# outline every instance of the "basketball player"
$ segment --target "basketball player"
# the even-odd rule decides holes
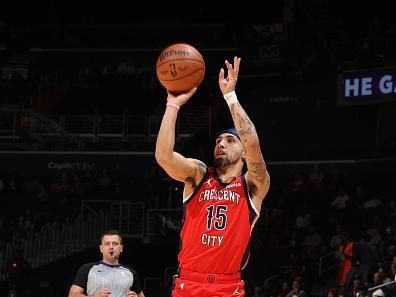
[[[115,230],[110,230],[105,232],[101,235],[99,248],[103,256],[102,261],[84,264],[79,268],[74,281],[70,289],[68,297],[80,297],[84,296],[107,297],[145,297],[141,288],[139,278],[136,271],[128,267],[119,264],[119,258],[123,249],[122,238],[119,232]]]
[[[191,296],[245,296],[244,283],[241,279],[241,272],[247,264],[249,257],[249,244],[251,232],[259,215],[263,200],[269,189],[270,180],[260,148],[258,135],[253,124],[239,102],[235,90],[241,59],[235,56],[233,64],[226,61],[227,73],[221,68],[219,75],[219,86],[231,113],[235,128],[224,130],[217,135],[214,151],[215,168],[208,167],[199,160],[187,158],[174,151],[175,135],[175,127],[178,113],[182,107],[196,93],[196,88],[176,96],[168,92],[166,108],[158,135],[155,155],[157,161],[170,177],[184,183],[183,198],[184,212],[179,255],[178,254],[179,271],[172,290],[172,297]],[[246,163],[247,171],[243,173],[243,168]]]

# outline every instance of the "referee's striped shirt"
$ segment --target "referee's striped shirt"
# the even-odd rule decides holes
[[[88,263],[81,266],[78,270],[73,284],[78,286],[84,289],[84,294],[88,295],[88,296],[96,294],[101,288],[108,288],[111,292],[111,297],[126,297],[128,290],[131,290],[138,294],[142,291],[138,275],[136,271],[128,267],[119,264],[117,265],[110,265],[101,261],[99,262]]]

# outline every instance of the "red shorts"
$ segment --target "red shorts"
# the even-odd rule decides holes
[[[241,278],[240,273],[232,274],[210,274],[181,270],[178,276],[175,278],[172,291],[172,297],[177,297],[245,297],[244,282]]]

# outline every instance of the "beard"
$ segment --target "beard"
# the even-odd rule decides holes
[[[218,168],[223,168],[233,164],[234,162],[228,158],[219,158],[215,159],[215,167]]]

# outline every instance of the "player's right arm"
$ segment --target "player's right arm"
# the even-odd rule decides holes
[[[174,151],[176,132],[176,123],[179,110],[177,106],[181,107],[183,105],[190,99],[197,89],[195,88],[188,92],[176,96],[168,92],[167,103],[166,109],[162,119],[161,125],[157,137],[155,155],[156,160],[160,166],[164,169],[169,176],[174,179],[185,183],[193,181],[193,185],[201,180],[206,170],[206,166],[201,161],[185,157],[179,153]]]

